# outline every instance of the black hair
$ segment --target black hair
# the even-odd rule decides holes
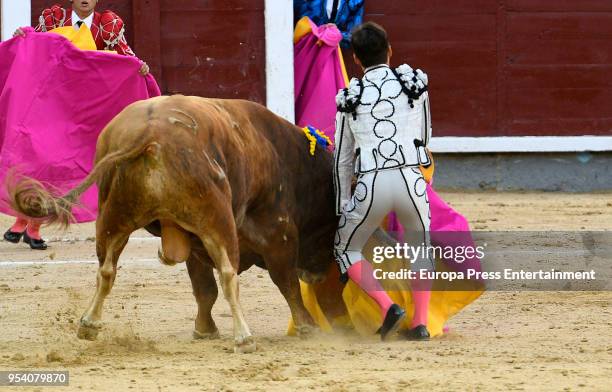
[[[369,67],[374,65],[386,63],[387,59],[389,44],[387,34],[383,27],[373,22],[367,22],[355,27],[351,33],[351,45],[356,56],[360,61],[363,67]]]

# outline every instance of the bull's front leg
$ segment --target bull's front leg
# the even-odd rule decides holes
[[[187,261],[187,268],[191,281],[193,290],[193,294],[196,300],[198,308],[197,316],[195,320],[195,328],[192,335],[196,339],[214,339],[219,337],[219,332],[211,314],[212,309],[218,295],[218,288],[214,277],[212,265],[208,262],[209,258],[204,249],[194,249]]]
[[[77,334],[79,339],[95,340],[102,325],[101,321],[103,302],[110,292],[114,283],[117,271],[117,264],[119,257],[129,238],[129,233],[116,233],[112,236],[107,236],[98,231],[97,244],[97,250],[99,262],[99,268],[97,272],[96,289],[95,295],[92,299],[88,308],[80,319],[80,325]]]

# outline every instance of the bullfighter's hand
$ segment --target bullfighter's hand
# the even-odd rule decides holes
[[[148,65],[144,62],[143,62],[140,69],[139,68],[139,73],[144,76],[145,76],[149,73],[150,69]]]
[[[18,29],[14,32],[13,37],[21,36],[25,36],[25,32],[20,28],[16,28]]]

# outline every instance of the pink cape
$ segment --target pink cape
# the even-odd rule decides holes
[[[295,116],[297,125],[303,127],[311,125],[319,129],[332,139],[334,138],[336,109],[335,97],[339,90],[347,85],[342,71],[338,44],[342,39],[342,34],[334,25],[317,26],[309,19],[312,31],[301,38],[294,46]]]
[[[19,37],[0,43],[0,173],[1,195],[0,211],[15,216],[6,202],[5,179],[9,169],[16,169],[17,173],[37,179],[62,194],[82,181],[92,169],[98,135],[113,117],[133,102],[160,95],[159,87],[151,75],[144,77],[138,73],[141,64],[137,58],[96,51],[81,51],[63,37],[55,34],[34,32],[32,28],[26,28],[26,37]],[[94,221],[97,211],[97,189],[93,186],[80,199],[83,208],[75,208],[75,217],[78,222]]]

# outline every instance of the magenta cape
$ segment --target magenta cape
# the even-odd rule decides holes
[[[471,247],[475,247],[471,234],[471,230],[468,222],[466,218],[447,204],[436,192],[431,184],[427,184],[426,190],[431,214],[430,225],[430,238],[432,246]],[[476,256],[457,263],[453,260],[445,260],[446,264],[454,270],[464,272],[470,269],[481,271],[480,259]],[[403,242],[405,230],[399,222],[397,216],[394,212],[389,214],[387,227],[387,231],[392,232],[400,242]]]
[[[303,127],[311,125],[321,130],[330,138],[334,138],[336,108],[335,97],[339,90],[346,86],[341,66],[338,44],[342,39],[342,35],[336,26],[316,26],[312,21],[308,20],[313,31],[305,35],[294,45],[295,110],[296,125]]]
[[[25,37],[14,38],[0,44],[0,174],[1,194],[0,211],[15,216],[7,205],[4,181],[8,170],[14,168],[18,174],[32,177],[63,193],[80,183],[92,169],[98,135],[114,116],[131,103],[161,94],[153,76],[144,77],[138,73],[141,64],[137,58],[96,51],[81,51],[62,36],[48,33],[35,33],[30,27]],[[81,198],[82,208],[75,209],[75,218],[79,223],[96,219],[97,205],[97,189],[93,186]]]

